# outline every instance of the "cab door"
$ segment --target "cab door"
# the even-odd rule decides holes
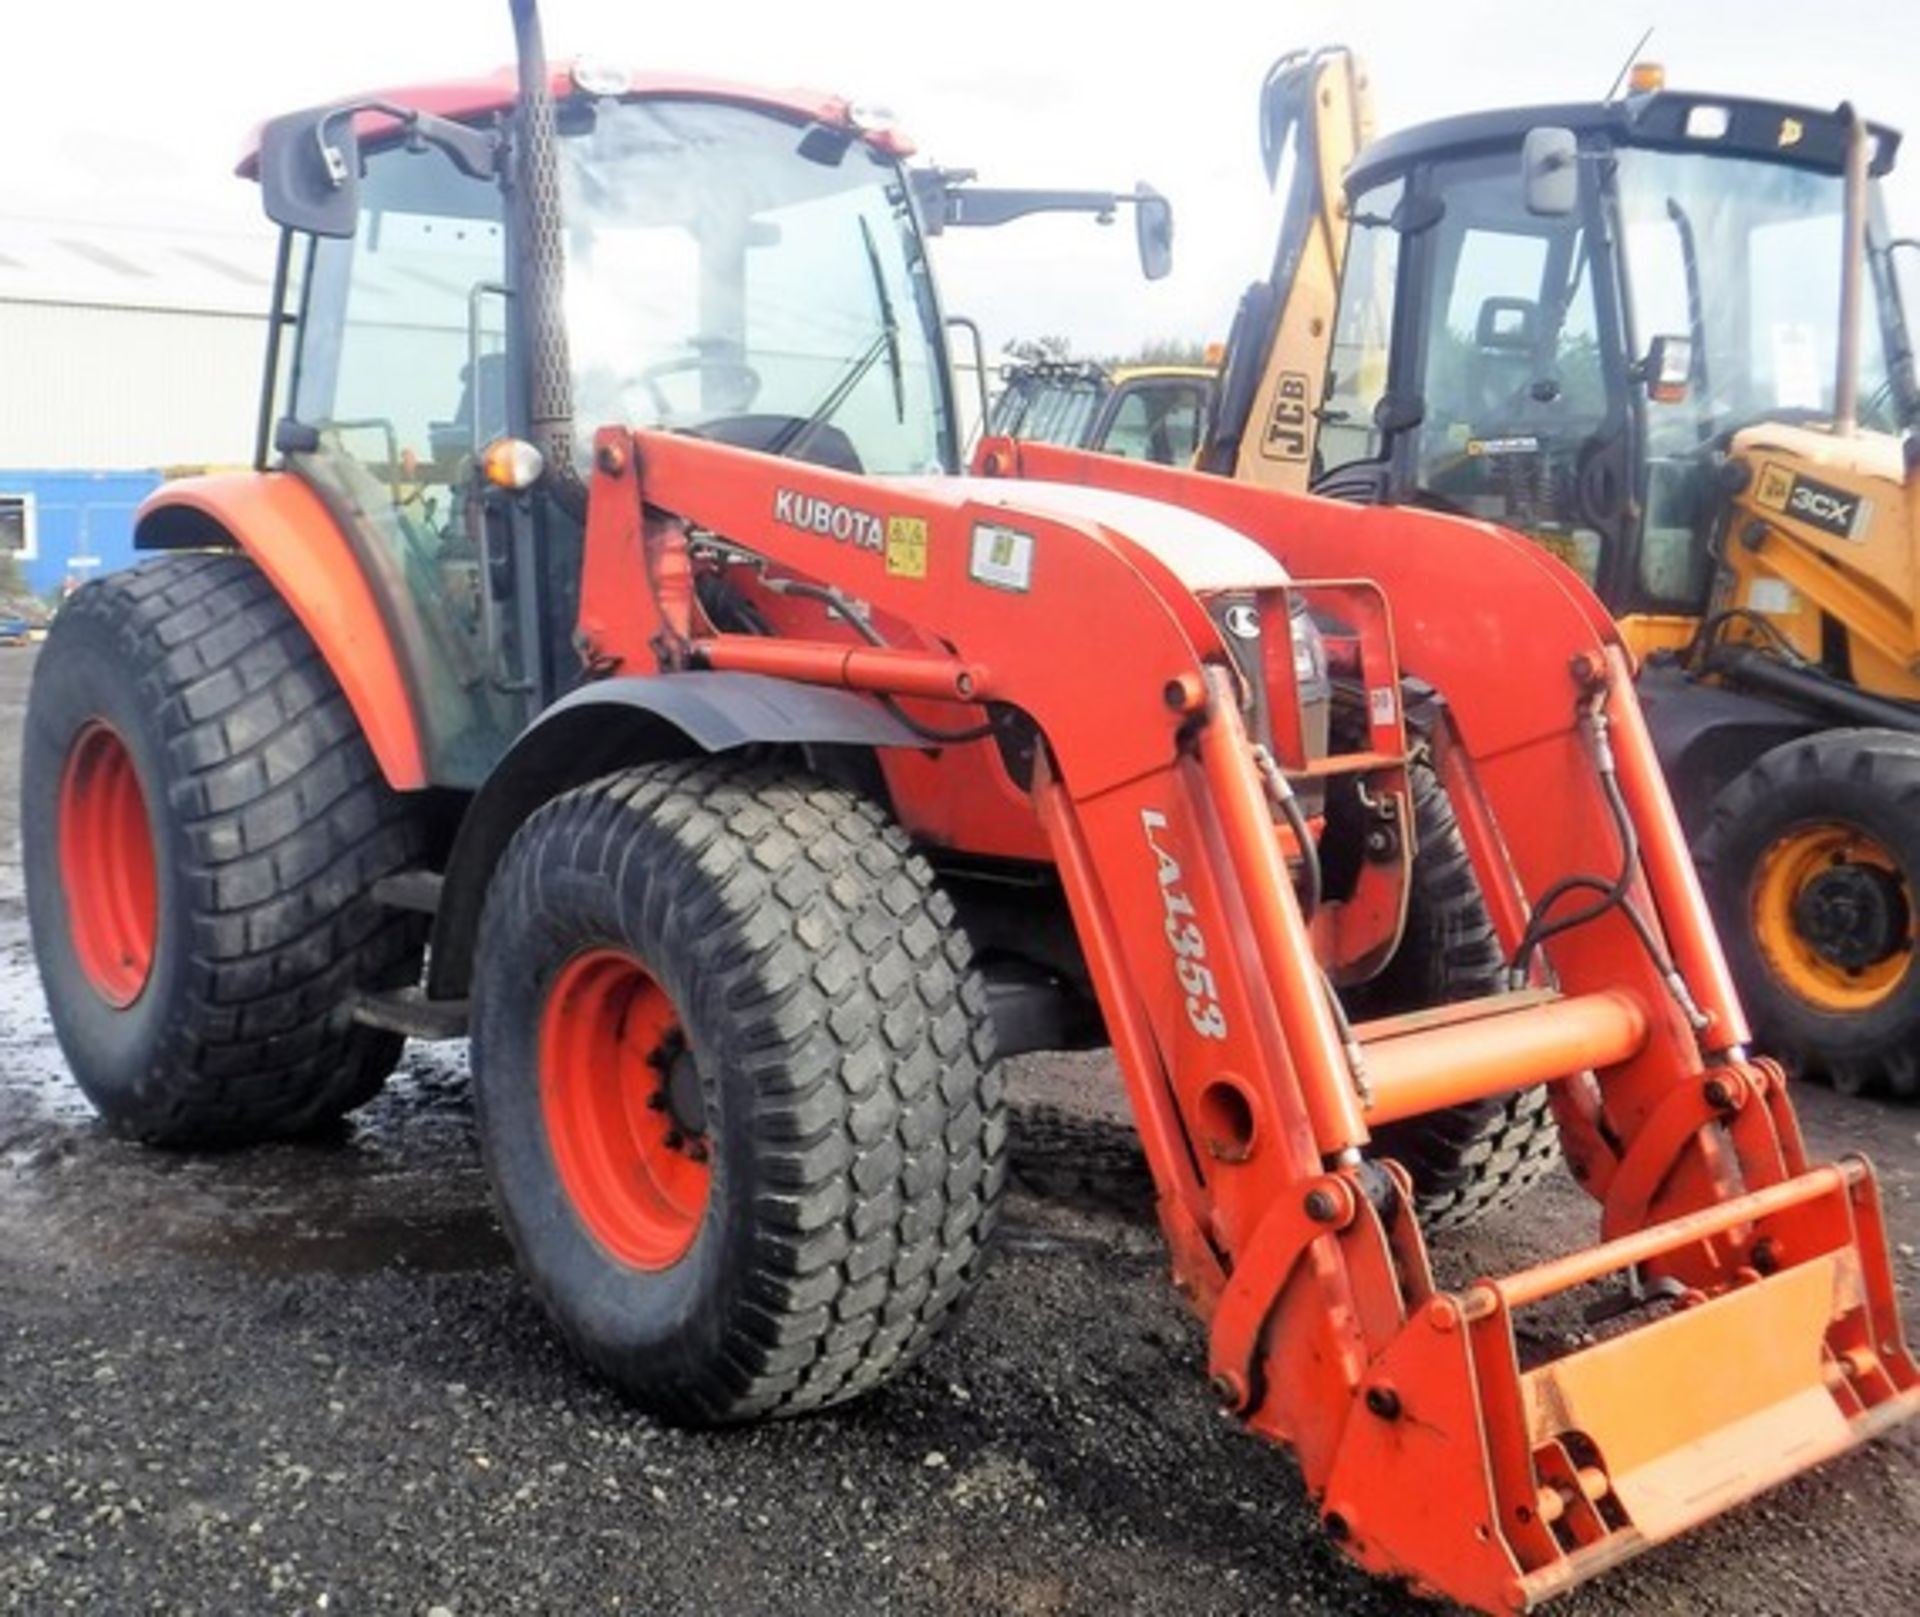
[[[275,431],[284,466],[315,488],[355,547],[409,680],[433,784],[471,787],[483,779],[523,721],[526,697],[510,674],[508,637],[487,588],[479,450],[510,427],[505,234],[502,195],[496,184],[462,175],[443,153],[395,146],[366,152],[356,235],[312,241],[297,319],[288,415]]]

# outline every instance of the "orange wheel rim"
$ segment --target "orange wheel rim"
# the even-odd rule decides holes
[[[1893,855],[1874,836],[1838,822],[1803,826],[1775,840],[1761,855],[1750,891],[1753,933],[1764,961],[1783,985],[1814,1009],[1837,1014],[1857,1013],[1884,1002],[1896,992],[1908,972],[1915,944],[1917,919],[1911,886]]]
[[[709,1200],[712,1174],[703,1118],[685,1115],[697,1101],[697,1078],[671,1000],[645,969],[624,950],[598,949],[578,955],[564,966],[547,995],[541,1019],[539,1084],[544,1121],[563,1191],[595,1240],[623,1264],[648,1271],[668,1268],[685,1255],[698,1235]]]
[[[120,735],[104,721],[92,720],[75,735],[62,770],[57,804],[56,843],[73,949],[81,971],[96,993],[113,1007],[125,1009],[141,995],[151,972],[158,927],[156,856],[146,801],[132,757]]]

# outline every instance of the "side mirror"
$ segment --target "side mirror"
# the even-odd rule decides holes
[[[1546,125],[1527,132],[1522,146],[1522,167],[1526,211],[1535,216],[1553,218],[1570,216],[1576,209],[1578,200],[1578,142],[1571,129]]]
[[[1693,354],[1691,338],[1675,335],[1658,335],[1653,338],[1646,358],[1641,367],[1648,397],[1657,403],[1679,403],[1686,399],[1693,368]]]
[[[335,108],[316,108],[285,115],[269,121],[262,129],[257,166],[267,218],[283,227],[323,237],[351,238],[357,229],[359,165],[358,143],[351,114],[335,117]]]
[[[379,113],[394,121],[409,151],[434,147],[443,152],[462,173],[477,179],[495,177],[501,148],[494,133],[374,98],[305,110],[272,120],[263,127],[258,162],[265,212],[277,225],[321,236],[343,238],[354,236],[358,223],[359,148],[354,115],[363,112]]]
[[[1146,280],[1157,280],[1165,277],[1172,267],[1173,216],[1169,199],[1141,181],[1134,193],[1136,233],[1140,265]]]

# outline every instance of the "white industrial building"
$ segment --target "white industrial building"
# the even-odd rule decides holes
[[[163,474],[184,468],[246,464],[252,458],[274,239],[264,221],[109,225],[51,213],[43,202],[10,205],[0,197],[0,549],[13,553],[31,587],[39,594],[130,558],[131,511]]]

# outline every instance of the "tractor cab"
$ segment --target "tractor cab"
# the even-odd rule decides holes
[[[279,301],[282,336],[273,447],[325,503],[350,539],[397,640],[427,735],[429,776],[451,786],[476,784],[528,717],[578,676],[578,657],[552,623],[572,624],[582,525],[566,500],[527,496],[539,466],[486,461],[488,445],[539,440],[528,382],[532,324],[523,294],[530,257],[490,144],[518,137],[512,77],[383,96],[407,121],[375,107],[268,127],[259,164],[270,209],[290,227]],[[662,428],[860,473],[928,473],[958,464],[945,339],[900,141],[885,124],[865,125],[841,103],[576,72],[555,77],[554,170],[560,197],[558,320],[546,336],[565,352],[575,473],[585,474],[593,430],[606,424]],[[329,193],[329,176],[304,173],[329,141],[352,180]],[[300,212],[301,199],[318,196],[335,209],[330,221]]]
[[[1620,616],[1697,618],[1708,605],[1726,456],[1735,433],[1757,424],[1830,423],[1835,415],[1847,223],[1846,166],[1852,114],[1651,90],[1606,104],[1529,108],[1459,117],[1386,137],[1361,154],[1347,177],[1352,227],[1320,416],[1315,485],[1331,493],[1434,507],[1498,523],[1527,534],[1575,567]],[[1916,396],[1876,183],[1893,165],[1898,135],[1866,126],[1869,291],[1858,329],[1858,425],[1896,435],[1914,419]]]
[[[1143,273],[1167,272],[1171,210],[1159,194],[980,188],[970,172],[907,167],[912,148],[885,116],[829,97],[624,74],[580,63],[551,76],[538,130],[514,76],[415,88],[288,115],[267,125],[246,170],[260,177],[268,214],[284,228],[263,422],[276,421],[259,463],[274,455],[321,499],[350,544],[396,647],[435,785],[476,786],[529,718],[587,675],[573,638],[593,433],[607,426],[663,430],[860,475],[952,473],[960,467],[951,363],[924,242],[949,227],[994,225],[1035,212],[1135,213]],[[535,205],[509,188],[515,142],[541,150],[535,169],[558,196]]]

